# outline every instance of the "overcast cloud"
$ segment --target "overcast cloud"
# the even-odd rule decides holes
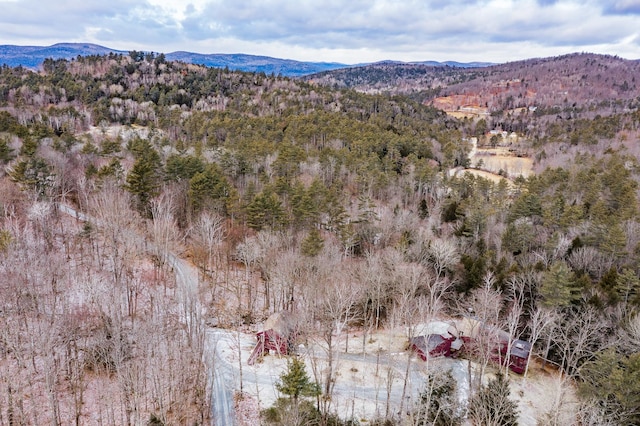
[[[39,0],[0,0],[0,44],[47,45],[59,42],[89,42],[124,50],[138,49],[165,52],[183,50],[204,53],[246,53],[309,61],[331,61],[347,63],[369,62],[387,59],[408,61],[441,60],[504,62],[532,57],[550,56],[573,52],[591,52],[617,55],[630,59],[640,59],[640,0],[343,0],[310,1],[306,0],[65,0],[43,2]]]

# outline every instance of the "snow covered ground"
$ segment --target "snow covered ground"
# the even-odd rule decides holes
[[[341,417],[355,419],[364,424],[377,417],[383,417],[387,414],[398,417],[401,408],[405,411],[412,409],[420,392],[424,388],[428,371],[450,370],[458,385],[458,397],[461,402],[467,402],[469,395],[469,365],[473,376],[476,365],[464,359],[436,358],[425,362],[405,351],[407,339],[405,330],[380,330],[363,338],[362,333],[350,333],[348,343],[343,335],[335,347],[334,355],[335,371],[335,383],[330,409]],[[240,379],[242,375],[242,391],[257,402],[260,409],[270,407],[279,396],[275,386],[287,365],[287,358],[269,354],[251,367],[246,363],[256,342],[253,334],[216,329],[215,333],[217,345],[218,365],[214,368],[223,368],[232,379],[235,390],[240,390]],[[570,423],[575,399],[572,387],[552,373],[545,372],[534,366],[526,379],[519,375],[510,374],[511,398],[518,402],[520,414],[519,425],[534,426],[542,415],[553,407],[558,406]],[[308,374],[320,383],[324,382],[327,365],[327,350],[320,341],[309,341],[306,346],[299,346],[298,353],[306,363]],[[431,332],[447,331],[451,322],[434,322],[422,328]],[[492,377],[496,370],[490,367],[483,381]],[[406,375],[407,387],[403,389]]]

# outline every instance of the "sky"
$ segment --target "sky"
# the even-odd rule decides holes
[[[499,63],[535,57],[546,57],[575,52],[589,52],[616,55],[629,59],[640,59],[640,0],[300,0],[0,0],[0,44],[45,46],[60,42],[89,42],[120,50],[141,50],[167,53],[179,50],[202,53],[243,53],[306,61],[352,64],[385,60],[411,61],[450,60],[464,62],[479,61]]]

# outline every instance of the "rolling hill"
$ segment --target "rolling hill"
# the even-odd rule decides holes
[[[101,55],[107,55],[110,53],[124,54],[128,52],[113,49],[98,45],[87,43],[60,43],[50,46],[28,46],[6,45],[0,45],[0,64],[5,64],[11,67],[21,66],[29,68],[36,68],[41,65],[44,60],[48,58],[59,59],[71,59],[78,56]]]
[[[259,72],[290,77],[297,77],[351,67],[351,65],[333,62],[308,62],[254,55],[242,54],[205,54],[182,51],[165,53],[167,59],[207,66],[247,72]],[[0,45],[0,65],[5,64],[11,67],[21,66],[29,68],[38,68],[46,58],[61,59],[72,59],[80,56],[118,54],[127,54],[127,51],[113,49],[90,43],[60,43],[50,46],[30,46]],[[484,63],[470,63],[425,61],[418,63],[438,67],[452,66],[464,68],[488,65]],[[401,62],[385,61],[384,63],[405,64]]]
[[[305,62],[261,56],[242,54],[204,54],[179,51],[165,54],[167,59],[180,61],[213,67],[223,68],[227,67],[232,70],[252,72],[261,72],[292,77],[315,73],[344,67],[348,65],[337,63],[311,62]],[[118,54],[125,54],[129,52],[88,43],[60,43],[49,46],[30,46],[0,45],[0,64],[5,64],[11,67],[22,66],[29,68],[38,68],[46,58],[61,59],[72,59],[80,56]]]
[[[512,114],[529,107],[539,115],[567,116],[596,115],[608,115],[617,111],[634,109],[640,92],[637,78],[640,74],[640,60],[628,60],[613,56],[585,53],[576,53],[556,57],[531,59],[502,64],[471,68],[395,63],[387,62],[324,72],[304,77],[307,81],[332,87],[355,89],[364,93],[385,93],[393,95],[408,95],[418,101],[428,103],[446,111],[456,112],[469,110],[473,114],[480,114],[496,116]]]

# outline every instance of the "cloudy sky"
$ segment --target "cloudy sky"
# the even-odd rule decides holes
[[[407,61],[442,60],[503,62],[533,57],[551,56],[573,52],[591,52],[617,55],[630,59],[640,59],[640,0],[314,0],[0,0],[0,44],[48,45],[60,42],[90,42],[121,50],[148,50],[158,52],[181,50],[204,53],[246,53],[309,61],[331,61],[351,64],[389,59]]]

